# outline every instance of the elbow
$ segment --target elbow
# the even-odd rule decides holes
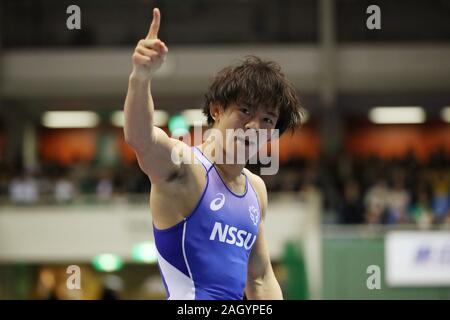
[[[250,300],[283,300],[283,294],[280,286],[278,282],[274,276],[272,277],[252,279],[247,282],[247,286],[246,290],[247,298]]]
[[[143,152],[149,149],[154,143],[154,136],[152,131],[148,132],[149,131],[141,132],[136,132],[125,130],[124,131],[124,139],[127,144],[128,145],[136,152]]]
[[[128,137],[125,137],[125,140],[126,144],[134,150],[136,150],[136,149],[138,145],[134,140]]]
[[[144,148],[145,142],[143,138],[136,135],[136,134],[129,132],[129,130],[124,129],[124,139],[127,145],[131,147],[133,150],[138,151],[142,150]]]
[[[125,124],[123,129],[124,139],[127,145],[134,149],[134,147],[136,144],[136,140],[130,132],[130,131]]]

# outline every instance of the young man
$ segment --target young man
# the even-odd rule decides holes
[[[154,8],[152,23],[147,37],[138,43],[132,58],[134,67],[129,79],[129,86],[124,108],[125,114],[124,132],[126,141],[135,151],[140,167],[150,178],[152,185],[150,203],[160,270],[169,299],[242,299],[245,292],[248,299],[283,299],[282,293],[272,269],[264,233],[264,224],[267,205],[267,192],[262,179],[244,168],[246,163],[231,163],[217,159],[229,159],[226,153],[238,145],[248,151],[250,145],[264,146],[269,139],[252,141],[245,138],[237,140],[225,138],[218,144],[209,138],[200,146],[190,147],[181,141],[171,138],[161,129],[153,126],[153,115],[154,107],[151,95],[151,80],[154,73],[163,63],[168,52],[166,45],[157,38],[160,21],[160,11]],[[260,131],[278,129],[280,133],[300,125],[302,115],[300,105],[294,89],[284,77],[277,64],[252,57],[237,66],[227,67],[217,75],[206,96],[205,111],[209,124],[220,134],[215,136],[226,137],[226,130]],[[173,162],[173,153],[193,156],[198,162]]]

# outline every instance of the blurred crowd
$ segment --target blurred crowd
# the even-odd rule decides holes
[[[450,223],[450,158],[442,151],[437,151],[425,162],[419,162],[411,151],[405,158],[383,160],[376,157],[356,159],[342,153],[337,159],[321,156],[319,161],[309,161],[302,159],[294,159],[282,165],[277,175],[269,176],[262,176],[266,183],[269,193],[285,192],[300,193],[314,189],[321,193],[326,216],[329,222],[349,224],[396,224],[411,223],[421,225],[445,224]],[[54,163],[43,163],[37,168],[27,171],[2,168],[0,175],[0,201],[16,205],[53,204],[68,204],[90,200],[97,202],[106,202],[119,198],[129,199],[134,195],[141,195],[141,199],[146,199],[151,187],[149,179],[141,172],[137,164],[116,166],[109,168],[87,163],[79,162],[68,168]],[[255,173],[258,167],[248,167]]]
[[[110,167],[100,166],[90,163],[79,161],[69,167],[54,163],[43,163],[31,169],[26,170],[20,169],[2,168],[0,175],[0,197],[2,202],[22,206],[38,204],[71,204],[78,202],[95,201],[93,202],[109,201],[115,198],[128,197],[135,195],[144,195],[150,192],[150,180],[142,173],[137,164]]]
[[[293,160],[286,164],[277,176],[263,176],[269,191],[304,192],[313,189],[321,191],[326,220],[331,223],[358,224],[415,224],[426,227],[435,224],[450,224],[450,156],[440,149],[429,155],[429,160],[422,162],[418,161],[413,152],[409,152],[405,157],[395,159],[385,160],[375,157],[357,159],[343,153],[336,158],[329,158],[322,156],[319,161],[305,161],[301,159]]]

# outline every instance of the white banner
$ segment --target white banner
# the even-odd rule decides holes
[[[450,286],[450,231],[429,231],[425,232],[415,231],[394,231],[387,234],[385,240],[385,259],[386,281],[389,286]]]

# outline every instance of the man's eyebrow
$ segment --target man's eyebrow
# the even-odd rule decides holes
[[[278,114],[273,111],[267,111],[267,115],[268,114],[274,117],[278,117]]]

